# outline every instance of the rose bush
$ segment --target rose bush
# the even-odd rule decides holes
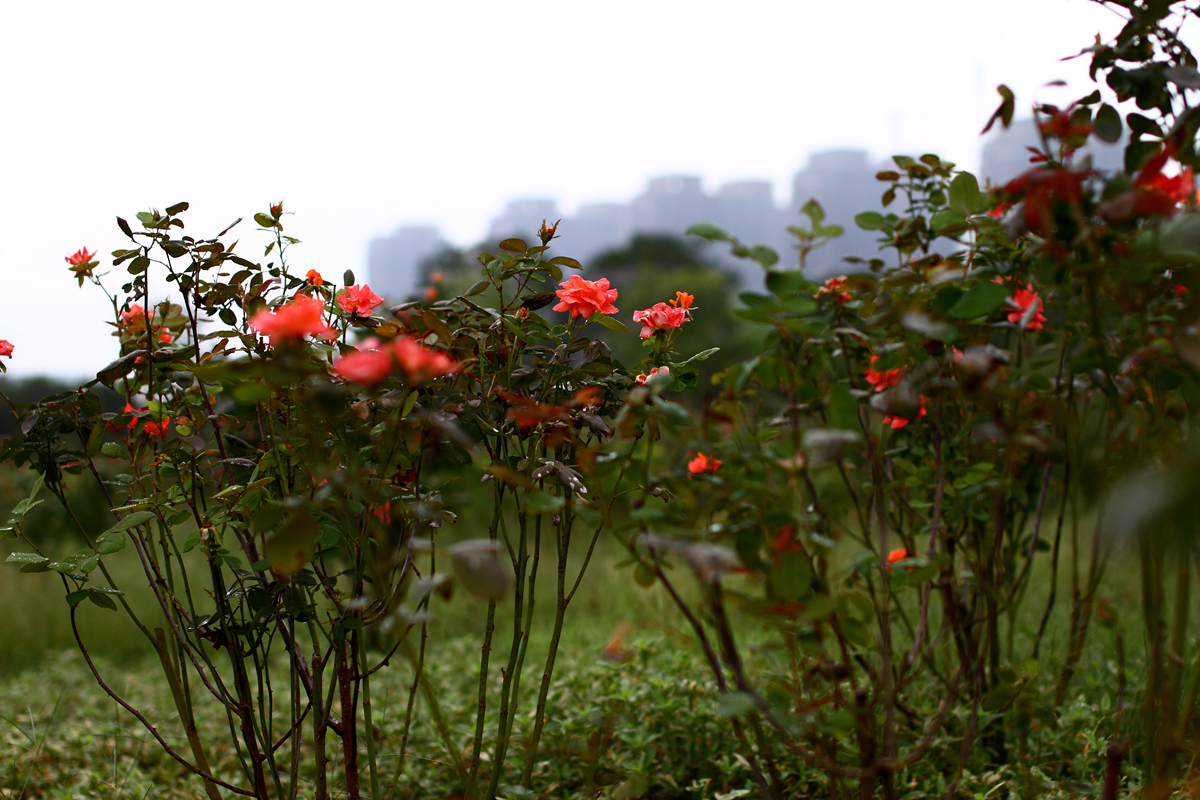
[[[481,257],[481,279],[457,295],[436,279],[423,298],[387,309],[367,284],[289,272],[281,203],[253,217],[270,238],[260,263],[244,258],[224,236],[196,239],[184,233],[185,202],[118,222],[130,245],[112,254],[124,284],[109,290],[86,248],[67,258],[74,276],[107,291],[119,356],[95,378],[125,396],[125,410],[107,414],[86,387],[13,408],[21,431],[0,444],[0,457],[40,474],[3,537],[24,537],[24,517],[44,490],[71,511],[64,473],[90,473],[109,501],[113,524],[66,557],[21,550],[7,559],[24,571],[60,574],[78,644],[99,684],[202,782],[207,795],[294,796],[310,780],[315,796],[381,797],[395,773],[383,770],[374,731],[371,676],[402,657],[413,669],[397,760],[404,770],[417,702],[428,712],[461,795],[476,798],[531,792],[547,729],[558,648],[569,609],[602,536],[624,549],[636,584],[661,587],[689,629],[759,796],[771,800],[807,792],[897,798],[920,786],[955,797],[967,772],[996,764],[1012,772],[1011,794],[1029,797],[1094,779],[1112,799],[1125,784],[1162,798],[1178,787],[1195,752],[1200,663],[1188,624],[1196,528],[1189,501],[1200,486],[1194,407],[1200,400],[1200,219],[1193,180],[1200,112],[1189,103],[1200,74],[1175,29],[1189,4],[1119,2],[1128,23],[1116,40],[1086,51],[1115,96],[1094,92],[1068,107],[1034,106],[1042,143],[1028,172],[1002,187],[988,186],[935,155],[899,156],[879,176],[888,213],[861,213],[857,225],[880,233],[881,253],[854,260],[846,274],[815,284],[803,271],[811,251],[838,234],[815,199],[802,208],[809,226],[793,226],[798,264],[704,223],[691,230],[762,266],[766,293],[744,292],[736,316],[764,331],[761,352],[719,374],[696,414],[669,398],[696,383],[696,364],[715,351],[680,356],[695,308],[686,288],[631,315],[638,337],[617,316],[618,293],[605,278],[585,280],[575,259],[547,253],[558,227],[542,225],[536,245],[510,238]],[[187,742],[177,749],[111,685],[89,656],[81,603],[127,612],[160,663]],[[477,598],[483,617],[472,731],[454,732],[425,673],[430,613],[455,586]],[[1073,759],[1033,733],[1061,726],[1088,635],[1113,653],[1111,706],[1095,736],[1106,742],[1102,776],[1067,773]],[[1140,628],[1098,593],[1116,548],[1136,552],[1141,581]],[[486,536],[445,533],[466,510],[446,487],[469,478],[486,491]],[[137,563],[159,608],[153,620],[136,615],[108,567],[120,557]],[[226,711],[230,742],[202,740],[191,711],[203,694]],[[1080,151],[1091,137],[1116,143],[1128,129],[1124,171],[1102,173]],[[539,570],[554,572],[544,652],[531,652]],[[643,341],[638,364],[618,363],[592,326]],[[628,629],[619,627],[601,653],[615,665],[629,661]],[[507,607],[506,662],[491,664],[498,614]],[[1004,86],[993,122],[1010,123],[1016,100]],[[214,772],[214,748],[238,753],[236,769]],[[1058,652],[1047,644],[1060,605],[1067,623]],[[521,708],[521,681],[531,672],[537,684],[532,708]],[[649,789],[644,775],[613,790],[614,798]]]

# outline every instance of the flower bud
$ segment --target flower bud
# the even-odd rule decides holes
[[[353,271],[348,269],[344,272],[343,281],[345,286],[350,286],[355,285],[355,277]]]
[[[552,226],[548,226],[544,219],[538,232],[538,236],[544,246],[548,244],[555,236],[557,228],[561,220],[556,221]]]

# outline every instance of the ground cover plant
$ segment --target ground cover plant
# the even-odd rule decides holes
[[[392,308],[352,275],[292,274],[282,202],[253,217],[266,242],[260,262],[244,257],[229,229],[205,239],[185,233],[186,202],[117,221],[129,241],[106,273],[86,248],[67,258],[78,282],[107,292],[119,354],[95,379],[123,397],[124,410],[106,410],[90,386],[11,406],[19,430],[0,444],[0,458],[35,475],[2,537],[21,540],[7,563],[58,581],[81,665],[120,712],[118,732],[159,752],[208,797],[560,796],[907,797],[1009,794],[1167,797],[1191,782],[1200,655],[1190,624],[1198,462],[1193,405],[1200,400],[1200,220],[1194,183],[1200,71],[1177,31],[1195,3],[1107,2],[1129,21],[1119,36],[1081,53],[1107,85],[1066,107],[1033,106],[1041,143],[1026,174],[993,188],[935,155],[900,157],[878,176],[888,214],[862,213],[855,223],[880,234],[880,251],[820,285],[805,276],[807,254],[837,234],[814,199],[795,228],[799,264],[703,223],[689,231],[762,265],[767,293],[742,293],[735,317],[763,331],[759,352],[698,386],[699,365],[715,353],[688,349],[689,322],[706,312],[686,285],[666,287],[648,308],[627,308],[607,279],[550,250],[555,224],[481,254],[479,281],[448,297],[435,286],[422,298]],[[585,602],[598,562],[608,597],[653,597],[670,608],[652,632],[618,625],[600,649],[605,665],[579,660],[604,602]],[[92,653],[97,612],[123,612],[146,656],[137,686]],[[22,754],[8,761],[13,780],[50,782],[39,756],[57,709],[9,720]],[[79,540],[66,550],[44,548],[28,520],[46,498],[60,504]],[[1092,136],[1114,143],[1128,134],[1124,171],[1100,173],[1078,151]],[[81,478],[104,495],[105,527],[77,513]],[[597,329],[641,343],[636,364],[618,360]],[[992,124],[1009,125],[1017,102],[1004,86]],[[117,742],[104,791],[122,793]],[[438,615],[478,635],[439,638]],[[681,391],[707,389],[697,409],[676,402]]]

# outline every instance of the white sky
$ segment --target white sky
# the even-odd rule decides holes
[[[771,179],[781,200],[810,152],[837,146],[863,146],[879,159],[896,152],[936,152],[970,169],[978,165],[979,131],[998,101],[995,84],[1008,83],[1025,111],[1035,99],[1066,102],[1087,91],[1086,60],[1057,61],[1120,29],[1121,19],[1087,0],[861,0],[857,2],[657,0],[592,2],[474,1],[330,2],[36,2],[0,4],[0,337],[15,344],[11,375],[89,376],[115,356],[99,291],[77,288],[62,258],[84,245],[106,255],[124,244],[113,217],[188,200],[188,233],[209,236],[242,215],[243,256],[261,255],[251,215],[281,197],[290,213],[287,232],[305,241],[290,252],[293,266],[338,275],[348,266],[364,277],[367,241],[402,224],[430,223],[461,245],[475,242],[508,199],[551,196],[569,214],[582,202],[630,199],[654,174],[700,174],[709,188],[730,179]],[[1054,78],[1071,81],[1071,90],[1038,88]]]

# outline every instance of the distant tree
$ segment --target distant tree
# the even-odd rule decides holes
[[[476,257],[481,250],[477,247],[464,249],[447,247],[421,261],[419,268],[419,285],[421,290],[438,282],[435,278],[440,277],[440,281],[455,285],[465,281],[468,286],[479,279],[480,265]]]
[[[0,378],[0,389],[8,399],[18,404],[34,403],[48,396],[74,390],[78,387],[80,382],[69,382],[61,379],[39,376],[24,378],[6,377]],[[91,391],[99,395],[104,411],[120,411],[124,405],[124,398],[104,386],[92,386]],[[16,433],[20,423],[6,403],[0,400],[0,438]]]

